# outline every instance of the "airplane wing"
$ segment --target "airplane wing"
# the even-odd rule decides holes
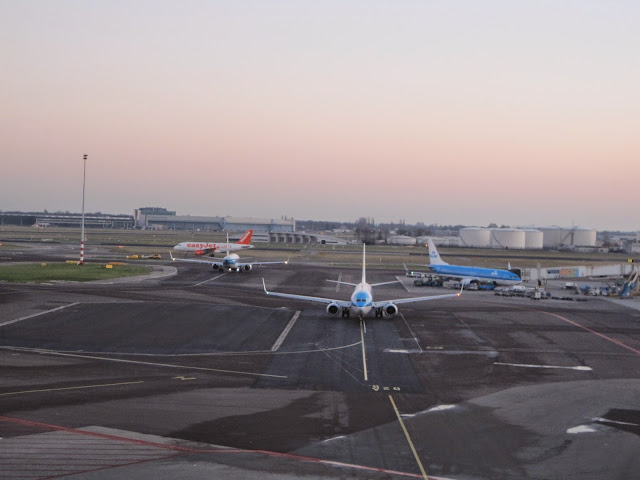
[[[334,283],[347,285],[355,287],[358,285],[356,283],[352,283],[334,280],[327,279],[326,281]],[[395,280],[393,281],[385,282],[373,284],[369,285],[372,287],[390,284],[401,282],[399,280]]]
[[[463,291],[462,287],[459,293],[453,294],[448,294],[428,296],[419,297],[405,298],[390,300],[373,302],[373,308],[380,308],[385,306],[390,303],[396,304],[413,303],[425,301],[442,299],[444,298],[459,297]]]
[[[279,261],[259,262],[238,262],[235,264],[239,267],[250,266],[257,266],[273,264],[288,264],[288,260],[286,261]]]
[[[196,263],[202,263],[214,266],[218,268],[223,267],[224,263],[220,261],[204,259],[186,259],[176,258],[172,256],[170,251],[170,256],[173,261],[178,261]],[[236,262],[234,266],[238,268],[242,268],[246,266],[258,266],[272,264],[288,264],[289,260],[285,261],[280,261],[258,262]]]
[[[342,284],[352,286],[354,287],[358,285],[356,283],[352,283],[340,281],[327,279],[324,281],[326,281],[338,284]]]
[[[171,252],[168,253],[170,253],[170,257],[173,261],[177,261],[195,263],[202,263],[210,265],[214,265],[219,268],[223,265],[223,263],[219,261],[210,260],[202,259],[188,259],[176,258],[172,256]]]
[[[430,274],[434,273],[432,269],[429,265],[417,265],[420,269],[428,271]],[[410,270],[404,262],[403,265],[406,273],[422,273],[418,270]]]
[[[372,284],[369,286],[373,287],[385,285],[391,284],[398,283],[401,281],[399,280],[395,280],[393,281],[385,282]]]
[[[474,281],[482,283],[487,281],[487,279],[482,279],[472,276],[457,275],[451,274],[437,273],[433,273],[434,276],[451,279],[455,280],[459,280],[462,284],[466,285]]]
[[[276,292],[271,292],[267,290],[265,283],[263,278],[263,287],[266,294],[271,296],[275,296],[295,299],[307,301],[318,303],[329,304],[334,303],[341,307],[351,307],[351,301],[336,300],[327,298],[291,294]]]

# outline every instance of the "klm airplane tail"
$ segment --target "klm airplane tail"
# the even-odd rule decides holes
[[[430,266],[444,265],[448,265],[449,264],[442,260],[431,237],[428,237],[427,241],[429,250]]]

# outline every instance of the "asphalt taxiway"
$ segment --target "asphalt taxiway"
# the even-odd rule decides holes
[[[633,478],[640,469],[640,312],[599,298],[580,303],[498,297],[486,292],[465,292],[462,297],[402,306],[395,319],[345,319],[328,317],[323,306],[268,296],[262,290],[262,276],[270,290],[347,299],[351,289],[324,280],[359,281],[359,269],[295,264],[221,275],[202,265],[179,264],[175,275],[124,283],[100,284],[0,285],[0,460],[2,478],[67,478],[82,479],[127,478],[314,478],[547,479],[554,478],[609,479]],[[376,300],[442,292],[406,282],[374,288]],[[400,273],[391,270],[369,270],[369,282],[388,282]]]

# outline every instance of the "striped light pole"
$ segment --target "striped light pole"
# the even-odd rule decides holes
[[[83,184],[82,207],[82,211],[81,234],[80,258],[79,265],[84,265],[84,241],[85,237],[84,228],[84,221],[85,191],[86,169],[86,162],[88,155],[84,153],[83,158],[84,162],[83,175]]]

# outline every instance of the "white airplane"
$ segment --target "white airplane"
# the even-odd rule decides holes
[[[361,282],[357,284],[345,282],[329,280],[329,281],[356,287],[349,301],[342,300],[267,291],[263,277],[263,286],[264,290],[267,295],[283,297],[319,303],[327,304],[326,311],[332,315],[337,315],[340,311],[343,318],[349,318],[351,313],[361,318],[373,309],[376,317],[394,317],[398,312],[397,304],[420,302],[460,296],[463,291],[453,294],[449,294],[398,299],[381,301],[374,301],[373,296],[372,287],[398,282],[398,281],[370,284],[366,282],[365,246],[363,243],[363,253],[362,276]]]
[[[270,264],[288,264],[288,261],[262,262],[241,262],[239,256],[234,253],[230,253],[229,249],[227,249],[227,254],[221,261],[201,259],[182,259],[173,257],[170,251],[170,256],[173,261],[178,261],[196,263],[203,263],[211,265],[214,270],[219,270],[223,273],[225,270],[239,272],[242,270],[249,271],[255,266],[258,266]],[[227,247],[231,245],[227,243]]]
[[[194,252],[194,254],[199,256],[213,253],[218,250],[235,251],[254,247],[250,244],[253,230],[249,230],[242,235],[238,242],[230,244],[227,237],[227,242],[182,242],[174,246],[174,250],[181,251]]]

